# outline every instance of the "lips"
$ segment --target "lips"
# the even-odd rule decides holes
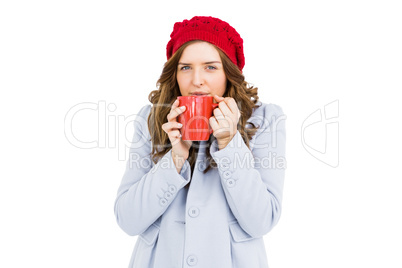
[[[209,94],[205,92],[204,92],[192,92],[191,95],[194,96],[205,96]]]

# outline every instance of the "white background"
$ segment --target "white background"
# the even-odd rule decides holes
[[[0,145],[1,160],[0,177],[0,267],[127,267],[136,238],[127,236],[116,224],[113,212],[114,198],[125,168],[125,146],[131,138],[132,127],[127,120],[148,102],[148,93],[154,89],[166,58],[165,50],[174,22],[200,15],[215,16],[229,22],[243,36],[246,59],[244,71],[247,81],[258,87],[260,100],[281,105],[287,116],[287,168],[282,217],[279,223],[265,238],[270,268],[307,267],[311,268],[402,267],[401,166],[401,103],[400,99],[402,66],[401,40],[402,10],[396,1],[271,1],[267,2],[233,1],[105,1],[68,1],[2,1],[0,5],[0,114],[1,118]],[[335,118],[339,128],[339,165],[333,167],[312,156],[302,144],[302,123],[315,111],[334,101],[339,102],[339,117]],[[65,136],[65,117],[74,106],[83,103],[111,105],[104,128],[98,129],[98,110],[87,110],[76,114],[71,128],[75,136],[82,141],[94,141],[101,137],[98,148],[84,149],[73,145]],[[309,131],[310,145],[317,147],[325,141],[325,123]]]

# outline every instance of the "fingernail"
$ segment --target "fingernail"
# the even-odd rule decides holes
[[[183,110],[185,109],[185,106],[181,106],[180,109]]]
[[[182,124],[180,123],[178,123],[178,127],[182,127]]]

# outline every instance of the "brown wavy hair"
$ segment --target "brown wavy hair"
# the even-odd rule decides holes
[[[157,82],[157,90],[152,91],[148,97],[149,101],[153,104],[148,119],[148,123],[149,133],[151,133],[152,149],[151,153],[153,162],[156,163],[172,148],[170,141],[166,132],[162,129],[162,125],[167,122],[167,116],[169,113],[172,105],[178,96],[182,96],[176,78],[178,63],[185,48],[195,42],[199,42],[199,40],[194,40],[186,43],[179,48],[165,64],[161,75]],[[231,97],[235,99],[241,114],[237,128],[246,144],[249,148],[249,141],[259,128],[247,121],[252,115],[253,108],[257,107],[258,95],[258,88],[249,85],[245,80],[244,76],[239,69],[219,48],[215,46],[220,56],[225,74],[227,79],[227,86],[223,97]],[[208,162],[204,174],[210,169],[217,166],[213,158],[212,158],[208,149],[212,143],[216,139],[212,134],[208,142],[208,146],[206,151]],[[198,151],[198,142],[193,142],[189,154],[188,160],[193,171]],[[247,129],[246,124],[251,124]]]

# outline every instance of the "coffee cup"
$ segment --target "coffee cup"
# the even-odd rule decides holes
[[[178,116],[178,122],[183,125],[181,129],[182,140],[197,141],[203,141],[208,140],[213,131],[209,124],[209,119],[213,114],[213,110],[218,107],[219,104],[213,102],[213,96],[202,96],[198,95],[196,96],[179,96],[179,106],[185,106],[186,110]]]

